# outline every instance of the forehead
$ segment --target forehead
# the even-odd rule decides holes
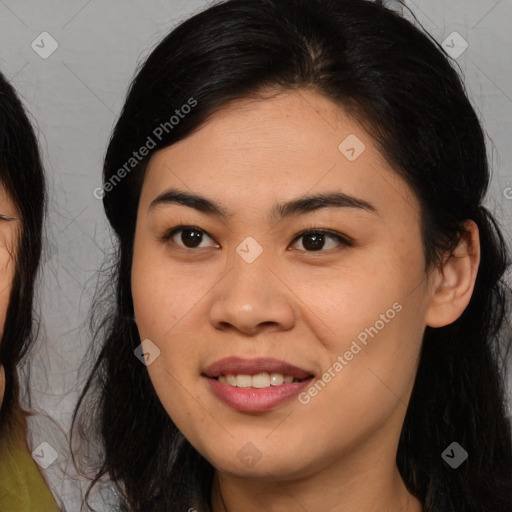
[[[369,133],[340,107],[314,91],[301,90],[271,95],[265,98],[238,100],[226,105],[186,138],[155,153],[148,164],[141,201],[150,201],[167,187],[178,185],[198,193],[223,198],[244,209],[268,207],[277,202],[309,193],[336,190],[379,203],[386,209],[412,210],[419,209],[414,194],[379,152]]]
[[[11,196],[2,181],[0,179],[0,215],[12,217],[16,217],[18,214],[17,209]]]

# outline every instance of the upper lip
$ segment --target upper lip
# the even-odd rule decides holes
[[[264,372],[271,373],[279,373],[287,376],[291,376],[297,379],[304,379],[313,375],[308,371],[283,361],[271,358],[257,358],[247,359],[239,357],[226,357],[215,362],[206,368],[202,373],[208,377],[217,377],[221,375],[238,375],[242,374],[247,375],[253,375]]]

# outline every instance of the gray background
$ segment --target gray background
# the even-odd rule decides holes
[[[110,245],[110,237],[100,201],[93,196],[93,190],[101,185],[102,160],[110,133],[138,64],[175,24],[206,6],[207,2],[195,0],[141,1],[99,0],[47,1],[0,0],[0,69],[18,90],[37,127],[49,183],[49,213],[47,221],[47,239],[38,299],[42,320],[42,332],[31,362],[31,390],[35,409],[50,417],[31,420],[33,447],[46,440],[57,449],[59,460],[46,470],[55,492],[61,494],[70,511],[79,510],[77,484],[61,471],[71,472],[66,455],[65,436],[79,388],[77,373],[82,358],[91,341],[86,321],[97,280],[97,272]],[[455,30],[468,42],[468,49],[456,59],[464,76],[469,95],[482,121],[489,140],[489,153],[494,177],[486,205],[494,212],[505,231],[508,243],[512,248],[512,30],[512,0],[428,0],[406,0],[410,7],[427,30],[441,43]],[[42,32],[48,32],[59,46],[49,58],[42,58],[31,46],[34,40],[42,53],[51,49],[50,40]]]

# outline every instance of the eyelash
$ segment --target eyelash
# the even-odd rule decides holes
[[[292,241],[292,244],[299,240],[299,239],[308,235],[319,235],[336,239],[340,244],[342,246],[350,247],[354,245],[353,241],[348,237],[339,233],[321,228],[309,227],[297,234]],[[174,227],[167,231],[162,237],[162,241],[174,243],[171,240],[173,236],[180,232],[185,230],[196,231],[206,235],[213,240],[215,239],[204,230],[196,226],[180,224],[180,225]],[[302,248],[302,251],[310,253],[326,252],[326,250],[320,249],[316,251],[308,251]],[[182,249],[192,251],[198,248],[190,248],[182,246],[178,246]]]

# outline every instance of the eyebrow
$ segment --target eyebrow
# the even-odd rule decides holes
[[[335,192],[333,193],[322,193],[298,198],[284,203],[276,204],[271,211],[270,218],[279,220],[290,216],[303,214],[325,208],[333,207],[342,208],[354,208],[377,214],[378,212],[377,208],[369,202],[341,192]],[[176,189],[169,189],[156,197],[150,204],[148,210],[150,211],[158,207],[173,204],[178,204],[195,209],[200,212],[225,218],[230,217],[233,215],[221,205],[212,200],[194,193],[187,192]]]

